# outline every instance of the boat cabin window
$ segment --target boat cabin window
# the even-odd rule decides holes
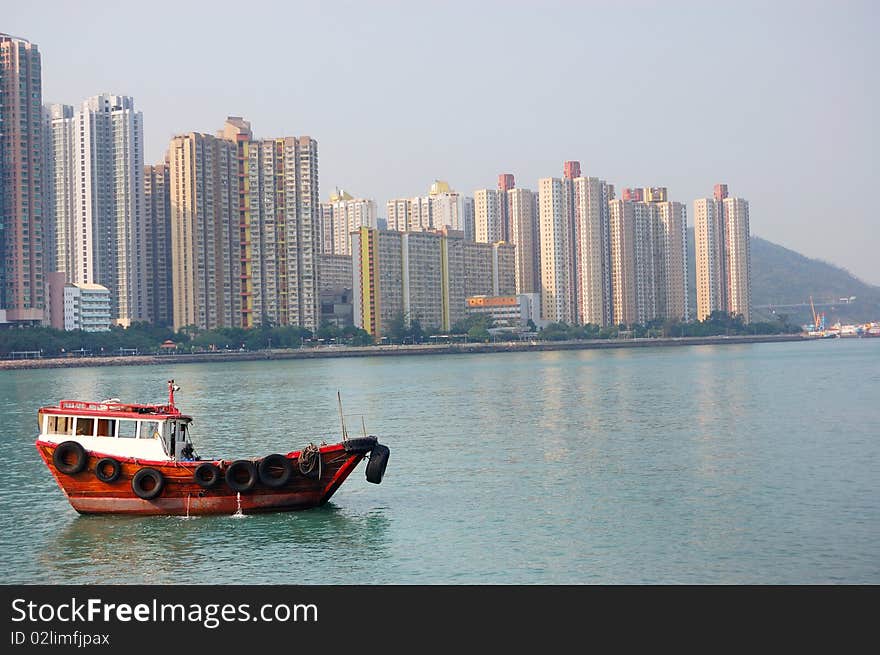
[[[93,418],[77,417],[75,423],[75,434],[79,436],[93,436],[94,432],[95,422]]]
[[[97,419],[97,436],[102,437],[115,437],[116,423],[115,419]]]
[[[73,417],[65,416],[54,416],[50,415],[48,418],[47,434],[71,435],[73,431]]]
[[[140,429],[139,438],[144,439],[157,438],[161,438],[161,424],[156,421],[142,421],[140,424]]]
[[[123,438],[136,438],[137,434],[137,426],[138,422],[134,420],[130,420],[120,419],[118,422],[118,437]]]

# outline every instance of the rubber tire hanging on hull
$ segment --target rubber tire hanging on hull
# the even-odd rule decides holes
[[[230,464],[225,473],[225,479],[228,486],[235,492],[240,493],[250,491],[255,486],[258,476],[256,468],[253,462],[249,460],[236,460]],[[236,477],[240,470],[246,471],[248,475],[248,479],[244,482],[238,481]]]
[[[259,480],[267,487],[275,489],[285,486],[290,480],[293,474],[293,468],[288,458],[283,455],[275,453],[267,456],[260,460],[258,467]],[[282,468],[281,474],[277,477],[272,474],[272,469]]]
[[[58,445],[53,453],[53,463],[57,470],[68,475],[74,475],[81,472],[86,467],[88,459],[86,452],[82,445],[75,441],[65,441]],[[75,461],[69,464],[66,461],[66,457],[70,454],[75,454]]]
[[[120,477],[121,471],[121,465],[119,461],[109,457],[105,457],[98,461],[95,467],[95,475],[97,479],[105,483],[110,483],[114,482]],[[104,473],[104,467],[110,466],[112,470],[109,475]]]
[[[371,451],[368,463],[366,469],[366,477],[367,481],[376,484],[381,484],[390,454],[390,450],[387,446],[377,443]]]
[[[368,436],[366,437],[353,437],[348,439],[343,442],[344,446],[346,452],[353,452],[368,453],[377,443],[377,439],[373,436]]]
[[[152,500],[161,494],[164,486],[164,478],[161,472],[155,469],[147,467],[138,470],[132,479],[131,486],[134,493],[140,498],[146,500]],[[144,485],[145,478],[151,478],[154,482],[153,488],[147,489]]]
[[[200,464],[194,471],[193,476],[194,481],[201,487],[205,489],[211,488],[217,484],[221,477],[221,471],[217,466],[208,462]]]

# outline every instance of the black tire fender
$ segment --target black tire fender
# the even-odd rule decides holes
[[[346,452],[361,453],[366,453],[371,451],[377,444],[377,438],[374,436],[368,436],[366,437],[353,437],[346,440],[343,443]]]
[[[86,452],[82,445],[75,441],[67,440],[58,445],[53,453],[53,463],[57,470],[68,475],[75,475],[85,469],[88,459]],[[70,463],[66,462],[69,455],[74,455],[74,461]]]
[[[369,483],[380,484],[384,476],[390,454],[390,450],[387,446],[377,443],[370,452],[369,460],[366,469],[366,478]]]
[[[141,469],[136,472],[132,479],[131,486],[134,493],[140,498],[146,500],[152,500],[160,495],[164,486],[164,478],[161,472],[153,468],[147,467]],[[148,479],[153,481],[153,487],[148,489],[145,483]]]
[[[286,456],[277,453],[268,455],[260,460],[258,466],[258,473],[260,481],[266,486],[273,489],[285,486],[290,480],[294,472],[290,461]],[[281,469],[280,475],[274,475],[273,470]]]
[[[121,465],[119,461],[110,457],[106,457],[99,460],[95,467],[95,475],[97,479],[105,483],[111,483],[116,481],[121,475]],[[110,472],[105,474],[105,468],[110,467]]]
[[[237,460],[232,462],[226,470],[225,475],[225,479],[228,486],[234,491],[238,493],[250,491],[256,484],[258,477],[257,469],[253,462],[249,460]],[[242,471],[247,473],[247,479],[243,482],[238,480],[237,477]]]
[[[194,481],[201,487],[205,489],[211,488],[217,484],[221,477],[221,471],[215,464],[208,462],[204,462],[195,468],[193,475]]]

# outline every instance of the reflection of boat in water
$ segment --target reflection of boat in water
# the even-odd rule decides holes
[[[383,508],[362,499],[355,507],[338,505],[334,500],[307,512],[253,514],[240,521],[230,514],[195,517],[169,516],[69,515],[61,519],[64,524],[41,547],[33,566],[32,582],[52,583],[62,579],[68,584],[91,584],[97,582],[120,584],[232,584],[245,579],[254,584],[326,584],[327,569],[312,559],[313,567],[267,567],[266,561],[285,561],[294,553],[311,552],[331,566],[353,569],[367,561],[376,563],[372,573],[358,579],[369,584],[384,570],[379,564],[388,555],[390,519]],[[258,556],[240,557],[242,543],[260,544]],[[210,550],[210,557],[192,555]],[[234,566],[217,564],[235,559]]]
[[[41,408],[38,413],[40,432],[35,446],[75,510],[85,514],[116,513],[190,515],[248,513],[305,509],[325,504],[361,461],[368,457],[366,475],[368,482],[381,483],[390,451],[373,436],[348,438],[343,425],[343,440],[335,444],[310,445],[298,451],[268,455],[258,459],[206,460],[196,456],[189,430],[192,418],[181,413],[174,403],[174,380],[169,382],[169,399],[166,405],[125,404],[113,399],[98,403],[64,400],[56,406]]]

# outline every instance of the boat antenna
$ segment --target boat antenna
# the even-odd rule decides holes
[[[180,387],[174,384],[174,380],[173,379],[169,380],[168,379],[169,400],[168,402],[169,406],[173,408],[175,406],[174,401],[174,392],[180,390]]]
[[[361,415],[362,422],[363,436],[366,437],[368,436],[366,430],[364,417],[365,416]]]
[[[341,423],[343,440],[346,441],[348,440],[348,436],[342,407],[341,394],[339,390],[337,390],[338,404]]]

